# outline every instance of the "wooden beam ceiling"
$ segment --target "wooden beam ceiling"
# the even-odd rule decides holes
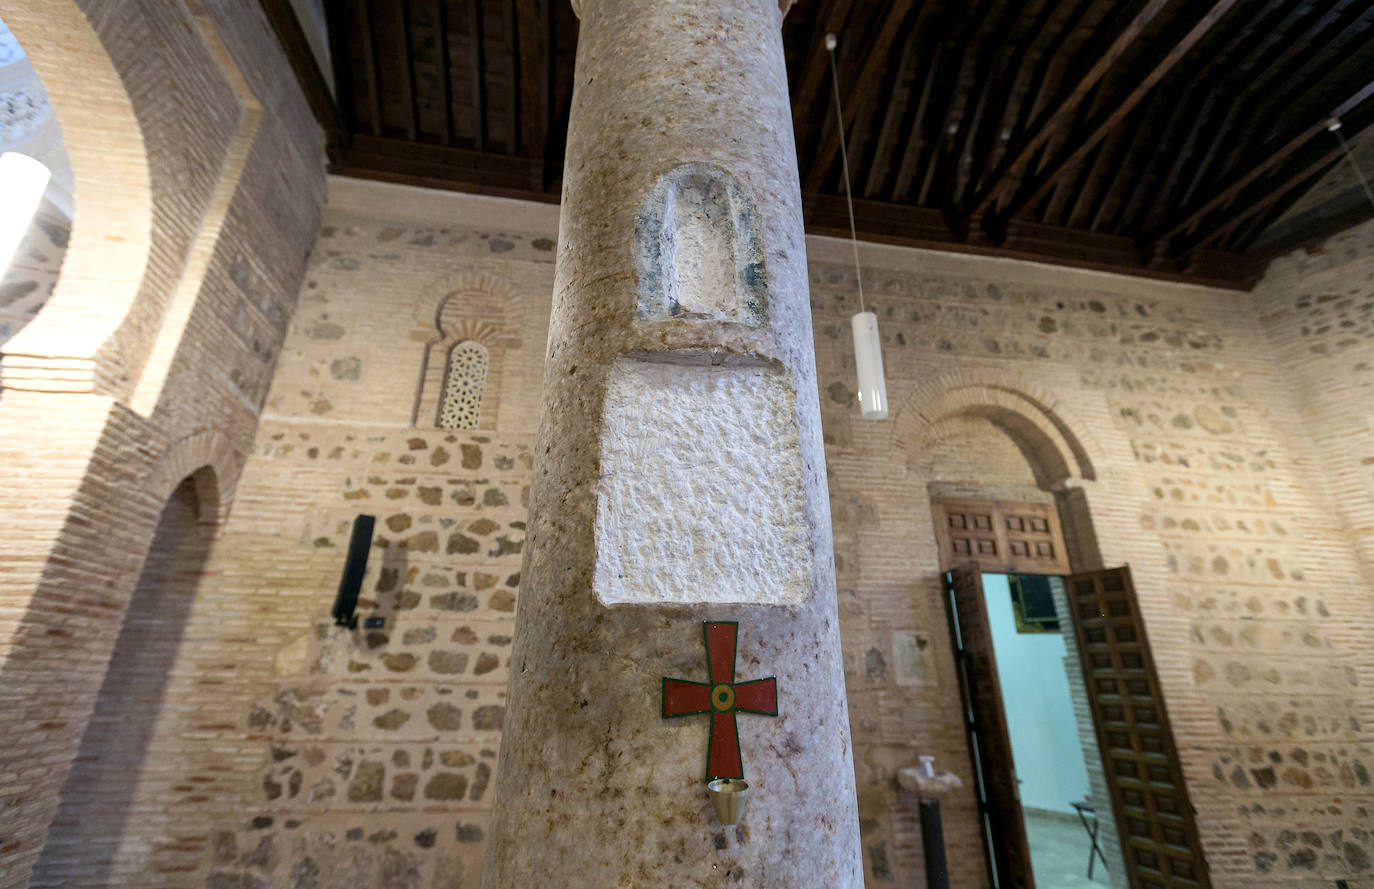
[[[1240,288],[1254,283],[1273,247],[1263,234],[1339,158],[1325,122],[1340,116],[1348,141],[1369,138],[1374,121],[1374,0],[798,0],[782,26],[809,231],[837,234],[840,132],[847,137],[860,235],[879,241],[1008,256]],[[326,4],[335,91],[332,98],[286,0],[261,0],[330,139],[331,168],[338,173],[545,201],[558,200],[578,27],[567,0],[340,0]],[[825,34],[835,33],[844,118],[836,121]]]

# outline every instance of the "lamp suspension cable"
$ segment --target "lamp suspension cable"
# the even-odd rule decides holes
[[[825,38],[825,44],[832,76],[832,84],[836,109],[836,125],[838,132],[844,184],[855,269],[860,311],[866,311],[865,306],[851,187],[847,156],[846,138],[835,55],[837,43],[836,35],[828,33]]]
[[[829,32],[825,37],[834,94],[841,161],[860,311],[852,316],[851,320],[858,388],[857,395],[861,418],[868,420],[882,420],[889,415],[882,359],[882,350],[876,314],[866,310],[849,171],[844,121],[835,54],[838,38]]]
[[[1374,205],[1374,191],[1371,187],[1367,178],[1355,158],[1350,146],[1341,133],[1342,124],[1339,119],[1333,118],[1329,123],[1327,128],[1336,138],[1346,158],[1350,163],[1360,184],[1371,204]]]

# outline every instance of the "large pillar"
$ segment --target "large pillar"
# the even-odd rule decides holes
[[[777,0],[583,0],[566,160],[556,279],[511,679],[485,877],[486,889],[738,886],[804,889],[858,889],[863,882],[835,593],[831,530],[819,413],[800,197]],[[749,808],[739,827],[721,827],[708,799],[704,777],[734,770],[729,725],[736,724]],[[708,685],[694,704],[692,686],[667,706],[665,676]],[[766,685],[709,686],[776,676],[777,718],[750,712],[771,709]],[[703,622],[715,627],[714,670],[708,669]],[[737,637],[736,676],[727,680],[730,636]],[[667,709],[702,713],[666,720]],[[708,767],[708,737],[718,739]]]

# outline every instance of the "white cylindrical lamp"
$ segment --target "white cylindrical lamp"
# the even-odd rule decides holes
[[[880,342],[876,313],[865,311],[854,315],[851,320],[858,380],[858,395],[862,418],[869,420],[881,420],[888,416],[888,408]]]
[[[41,162],[24,154],[12,151],[0,153],[0,276],[4,275],[27,232],[45,191],[50,177],[49,168]]]

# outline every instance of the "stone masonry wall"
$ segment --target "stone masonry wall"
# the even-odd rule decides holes
[[[556,209],[503,201],[438,197],[413,190],[334,180],[330,205],[234,508],[197,587],[188,635],[203,639],[196,656],[206,664],[231,664],[210,700],[194,695],[202,721],[223,719],[211,735],[183,742],[190,749],[222,751],[239,793],[206,802],[199,811],[210,842],[196,875],[204,886],[360,887],[474,889],[478,887],[501,730],[528,501],[533,440],[553,272]],[[437,430],[434,389],[441,387],[446,348],[473,338],[490,354],[478,430]],[[381,628],[339,629],[329,617],[353,519],[362,512],[378,519],[359,614],[384,620]],[[420,393],[428,392],[417,426],[410,419]],[[158,731],[178,732],[175,718]]]
[[[1009,262],[865,246],[866,292],[881,321],[893,418],[864,423],[853,408],[848,316],[857,306],[843,244],[811,240],[811,282],[867,878],[871,887],[921,885],[922,865],[914,800],[898,793],[894,772],[925,752],[970,781],[930,519],[930,496],[981,496],[1083,503],[1091,524],[1066,527],[1082,566],[1131,564],[1216,886],[1327,887],[1334,878],[1370,879],[1371,751],[1368,698],[1370,598],[1350,541],[1332,525],[1324,481],[1250,296]],[[187,692],[218,721],[196,748],[215,752],[225,793],[200,807],[209,838],[201,868],[206,885],[476,887],[499,732],[556,234],[555,208],[338,180],[236,505],[197,588],[189,631],[206,670],[217,664],[213,696]],[[501,367],[477,431],[437,431],[428,406],[411,429],[411,410],[435,376],[421,367],[426,344],[481,337]],[[327,620],[352,516],[365,510],[379,517],[362,610],[387,619],[382,630],[337,631]],[[1043,489],[1052,457],[1010,434],[1009,391],[1037,404],[1084,454],[1060,486]],[[946,834],[955,885],[984,884],[973,797],[968,793],[945,804]],[[448,294],[451,322],[435,331],[434,308]]]
[[[1330,239],[1318,253],[1295,252],[1274,262],[1254,295],[1261,325],[1272,346],[1293,404],[1297,404],[1303,428],[1321,465],[1334,512],[1326,520],[1349,536],[1360,552],[1367,583],[1374,587],[1374,223],[1367,223]]]
[[[924,752],[969,777],[930,521],[930,495],[1022,496],[1041,484],[1025,478],[1024,467],[1049,458],[988,440],[1016,428],[1006,417],[1007,392],[1021,393],[1084,447],[1092,473],[1073,473],[1056,493],[1062,504],[1083,497],[1092,532],[1065,523],[1083,567],[1131,565],[1215,885],[1325,886],[1334,878],[1369,879],[1374,794],[1369,695],[1371,596],[1347,537],[1331,522],[1320,471],[1248,296],[1027,265],[872,247],[864,249],[867,305],[879,315],[893,416],[889,423],[864,423],[852,409],[848,315],[857,309],[852,273],[841,244],[811,243],[812,285],[846,649],[870,884],[910,885],[920,880],[919,836],[908,801],[893,786],[894,771]],[[945,806],[954,884],[980,884],[972,793]],[[902,635],[918,637],[921,681],[904,686],[892,667]]]

